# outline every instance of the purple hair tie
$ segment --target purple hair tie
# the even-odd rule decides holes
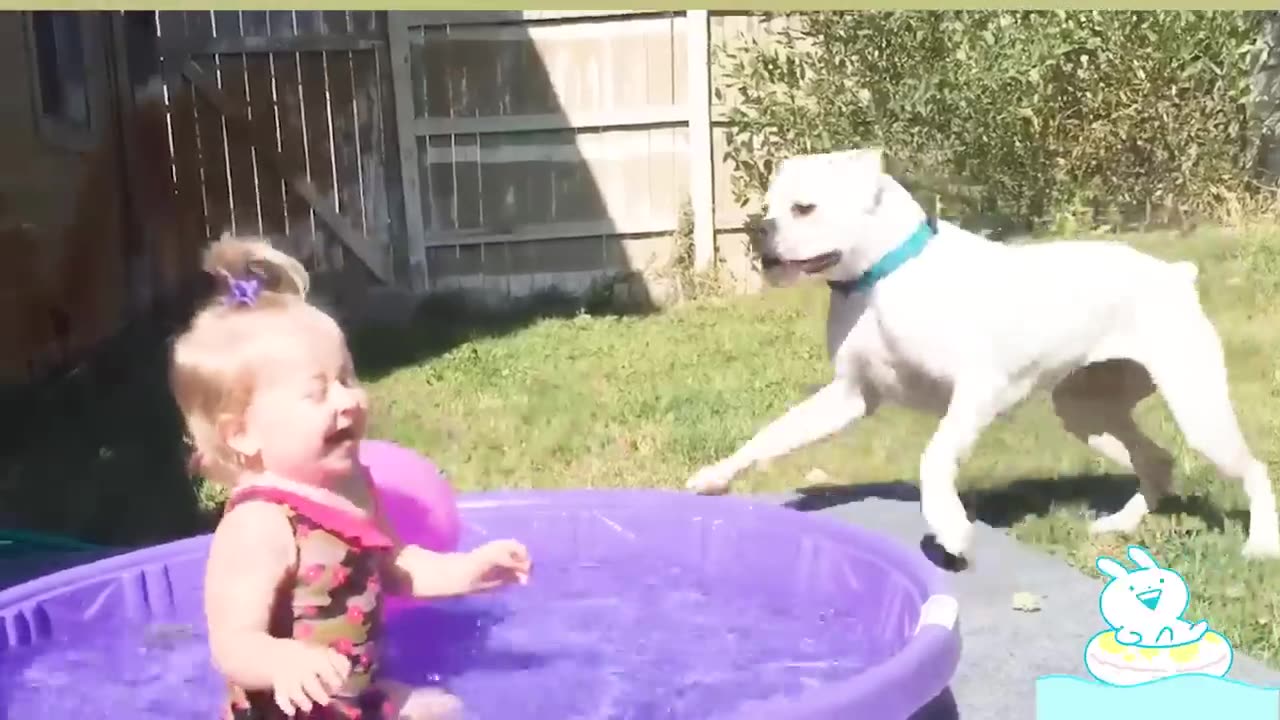
[[[224,302],[229,305],[236,305],[251,306],[255,304],[260,294],[262,287],[262,279],[256,276],[245,279],[238,279],[223,270],[228,282],[228,293],[224,298]]]

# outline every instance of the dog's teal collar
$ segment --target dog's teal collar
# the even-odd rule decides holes
[[[827,281],[832,291],[847,295],[856,292],[865,292],[908,261],[920,254],[937,232],[936,223],[932,218],[927,218],[907,239],[882,257],[860,276],[852,280]]]

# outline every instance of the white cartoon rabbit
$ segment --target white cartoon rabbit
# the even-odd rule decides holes
[[[1101,616],[1115,631],[1116,638],[1121,644],[1162,647],[1187,644],[1199,640],[1208,630],[1207,622],[1188,623],[1180,617],[1189,603],[1189,591],[1183,579],[1177,572],[1161,567],[1145,549],[1130,545],[1127,555],[1139,568],[1131,572],[1111,557],[1099,557],[1096,563],[1098,569],[1112,578],[1101,592],[1099,601]]]

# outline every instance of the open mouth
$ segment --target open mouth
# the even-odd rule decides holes
[[[1157,606],[1163,591],[1156,589],[1145,591],[1146,592],[1137,593],[1136,597],[1146,606],[1150,609],[1154,610]]]
[[[797,269],[805,273],[812,274],[819,273],[833,266],[840,261],[842,254],[838,251],[831,251],[802,260],[785,260],[775,255],[763,255],[761,259],[763,268],[767,270],[777,267],[784,267]]]
[[[326,445],[334,446],[342,445],[349,442],[353,442],[356,438],[356,434],[353,427],[346,427],[328,434],[325,438]]]

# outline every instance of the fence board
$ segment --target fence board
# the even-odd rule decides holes
[[[447,25],[460,25],[512,23],[527,24],[532,22],[576,19],[583,20],[594,18],[611,18],[619,16],[643,16],[646,11],[624,10],[548,11],[421,11],[398,13],[405,16],[402,20],[413,26],[424,27]]]
[[[391,244],[392,261],[399,282],[409,287],[420,288],[422,282],[411,274],[409,246],[412,242],[413,235],[406,223],[408,204],[407,194],[403,192],[406,169],[401,160],[401,148],[395,133],[397,108],[393,76],[389,26],[386,12],[374,12],[369,14],[372,31],[382,33],[387,40],[372,56],[378,80],[376,94],[373,98],[373,105],[377,110],[371,114],[375,139],[372,152],[365,159],[381,173],[381,180],[374,181],[375,191],[372,203],[366,198],[366,207],[372,205],[377,211],[386,237],[395,239]]]
[[[381,87],[378,72],[378,55],[374,53],[351,53],[351,79],[352,83],[356,155],[360,182],[360,190],[355,199],[362,204],[359,211],[363,218],[365,232],[388,237],[390,230],[386,225],[385,191],[387,179],[381,160],[383,153],[381,149],[382,136],[379,130],[383,124],[383,113],[380,105]],[[371,32],[380,13],[358,11],[352,13],[352,32]]]
[[[162,53],[219,54],[257,55],[284,52],[364,51],[377,49],[385,44],[385,33],[377,31],[370,33],[355,32],[338,35],[313,34],[273,36],[268,34],[210,38],[197,45],[175,42],[162,45]],[[292,16],[294,11],[269,11],[273,14]]]
[[[431,204],[427,171],[419,164],[426,154],[420,150],[420,140],[413,132],[411,126],[420,102],[425,103],[428,95],[413,72],[413,45],[410,39],[411,30],[399,17],[401,13],[387,13],[388,51],[396,132],[395,143],[398,150],[399,165],[404,212],[407,262],[410,286],[416,289],[428,289],[430,273],[426,251],[426,227],[435,227],[439,222],[439,214]],[[397,154],[387,152],[388,159],[394,158]]]
[[[362,199],[358,140],[356,131],[355,94],[350,51],[338,51],[325,54],[335,183],[335,198],[339,212],[348,218],[363,233],[365,225],[364,212]],[[344,11],[326,11],[321,15],[326,32],[332,35],[343,35],[351,29],[348,13]]]
[[[205,212],[201,176],[202,172],[193,91],[180,77],[180,69],[177,63],[167,63],[165,76],[168,119],[176,195],[177,223],[183,247],[198,246],[200,240],[210,235],[205,222]],[[162,38],[186,38],[186,18],[184,12],[160,12],[158,20],[158,28]]]
[[[300,71],[297,52],[286,50],[272,54],[273,81],[276,100],[280,150],[290,167],[307,168],[307,152],[301,95]],[[311,241],[315,235],[314,221],[309,206],[303,199],[292,192],[284,195],[285,231],[290,238],[291,251],[309,261],[314,249]],[[295,34],[295,13],[291,11],[268,11],[268,31],[273,41],[286,40]]]
[[[687,122],[687,108],[681,105],[653,105],[653,106],[622,109],[573,111],[567,110],[553,113],[516,115],[462,116],[443,118],[420,117],[414,124],[415,133],[421,135],[475,135],[555,130],[637,128],[681,125]]]
[[[195,115],[205,203],[205,223],[209,237],[217,236],[232,225],[231,196],[227,165],[228,160],[222,114],[207,102],[194,97],[193,104]],[[187,37],[198,43],[212,37],[214,32],[212,17],[210,11],[191,11],[186,13]],[[216,58],[205,58],[205,71],[217,74]]]
[[[674,18],[668,18],[667,23],[667,31],[649,33],[639,37],[642,45],[645,59],[645,72],[644,95],[634,104],[649,107],[675,107],[677,100],[674,79],[674,64],[677,53],[674,44]]]
[[[454,157],[453,174],[455,193],[453,200],[456,226],[460,228],[475,228],[484,227],[481,202],[482,192],[480,173],[480,163],[476,161],[457,161],[461,157],[472,155],[478,157],[478,147],[479,137],[461,135],[452,137],[452,144]],[[498,227],[505,227],[506,223],[496,211],[493,212]]]
[[[451,137],[417,137],[418,150],[416,156],[420,177],[426,178],[427,182],[421,184],[422,206],[432,208],[429,218],[431,233],[423,241],[429,245],[432,241],[430,236],[445,230],[453,230],[458,228],[454,206],[455,191],[454,182],[453,142]],[[430,158],[447,155],[448,161],[432,162]]]
[[[308,175],[320,196],[337,208],[334,183],[331,130],[327,94],[326,53],[299,53],[301,96]],[[341,250],[321,231],[321,226],[316,222],[313,240],[316,251],[313,261],[319,270],[340,267],[342,262]],[[324,32],[318,13],[295,12],[297,32],[319,34]]]
[[[277,110],[273,95],[273,56],[265,54],[246,55],[244,61],[249,103],[252,110],[252,122],[255,134],[276,138],[276,148],[280,147],[277,126]],[[255,151],[254,156],[259,215],[259,232],[268,236],[284,235],[287,230],[283,180],[273,170],[269,157]],[[264,11],[245,11],[240,14],[244,37],[265,37],[269,35],[268,13]]]
[[[238,233],[253,234],[261,231],[258,209],[258,188],[252,139],[241,125],[223,120],[231,203],[231,230]],[[232,103],[248,107],[251,115],[254,109],[248,102],[247,76],[244,56],[233,54],[218,55],[215,60],[219,85]],[[214,12],[214,27],[216,38],[242,38],[240,15],[237,11]]]
[[[687,42],[686,62],[689,112],[689,150],[688,157],[694,251],[694,269],[700,271],[709,270],[714,260],[715,244],[714,191],[713,187],[715,166],[712,156],[713,142],[711,119],[710,50],[710,26],[708,12],[704,10],[689,10],[686,16],[685,30]]]

